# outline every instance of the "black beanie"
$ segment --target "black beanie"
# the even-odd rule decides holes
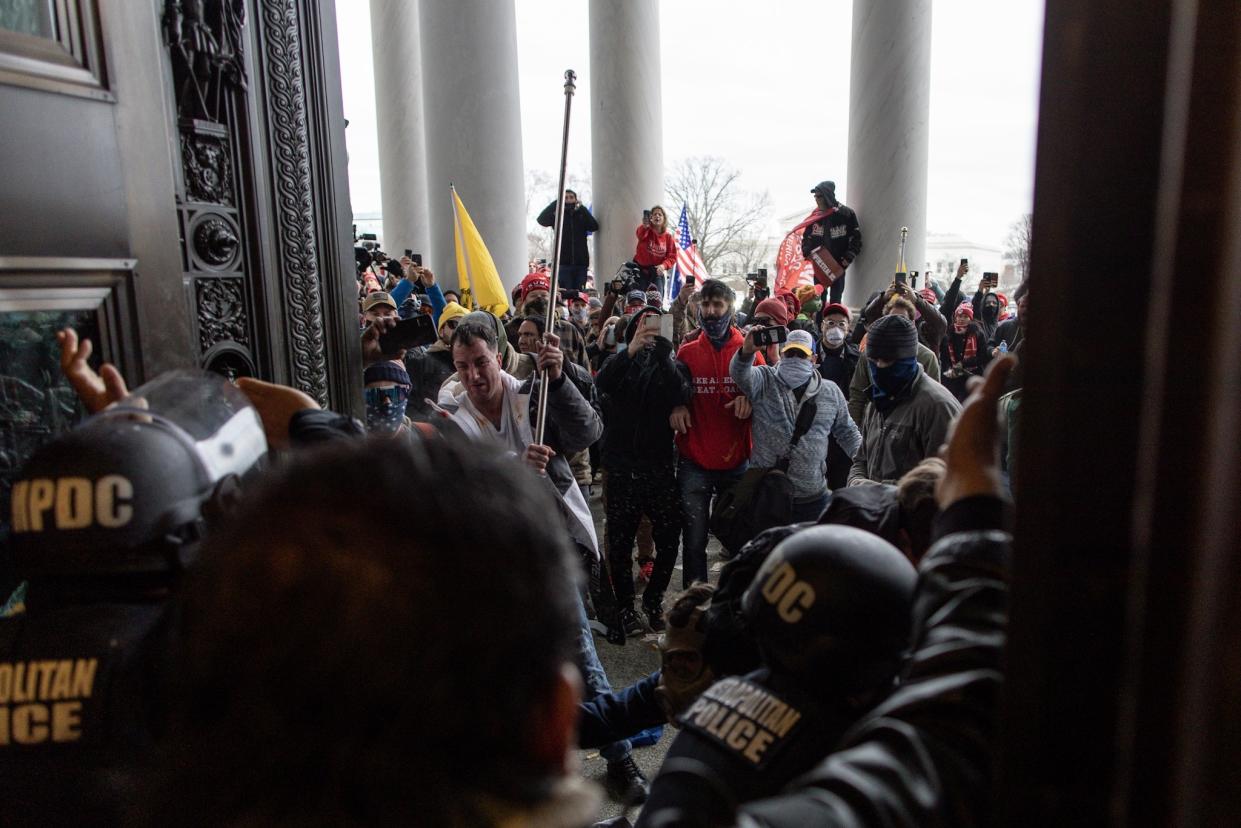
[[[394,361],[384,360],[368,366],[364,371],[364,383],[369,384],[374,382],[389,381],[407,387],[411,386],[411,380],[404,366]]]
[[[899,360],[917,356],[918,339],[917,331],[913,323],[903,314],[891,314],[882,317],[870,326],[867,332],[866,347],[866,354],[869,359]]]

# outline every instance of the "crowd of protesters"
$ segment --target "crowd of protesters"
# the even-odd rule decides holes
[[[558,274],[534,262],[500,318],[441,285],[420,259],[357,250],[366,424],[324,410],[300,391],[250,380],[216,393],[247,407],[279,461],[240,462],[229,493],[209,462],[185,491],[142,466],[149,428],[165,422],[140,389],[131,397],[114,368],[92,369],[89,344],[62,332],[62,368],[94,419],[37,454],[15,489],[11,560],[16,586],[0,620],[0,769],[4,823],[124,821],[209,823],[404,822],[432,825],[589,825],[598,805],[571,762],[573,748],[599,748],[613,799],[644,806],[638,825],[922,825],[984,820],[1003,627],[1012,444],[1028,298],[1024,283],[1010,302],[985,276],[967,299],[965,261],[946,290],[908,286],[902,275],[855,310],[840,302],[843,280],[742,297],[713,278],[665,298],[677,251],[661,206],[641,216],[634,254],[607,283],[591,283],[587,237],[599,224],[569,191]],[[862,251],[859,223],[826,181],[812,190],[819,213],[807,228],[845,270]],[[658,632],[662,669],[626,688],[611,687],[598,648]],[[651,726],[680,726],[659,775],[649,781],[633,760],[634,743]],[[93,496],[100,530],[74,548],[81,500]],[[421,342],[395,347],[386,337],[423,315]],[[113,481],[109,495],[73,493],[90,476]],[[725,566],[713,579],[707,560],[712,535]],[[99,673],[93,697],[82,664]],[[538,221],[553,224],[554,202]]]

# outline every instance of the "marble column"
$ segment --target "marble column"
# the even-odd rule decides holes
[[[592,263],[598,280],[609,277],[624,262],[632,258],[635,250],[635,229],[641,222],[643,210],[663,201],[664,187],[659,0],[591,0],[589,9],[593,211],[599,223]],[[680,206],[664,205],[670,222],[676,222]]]
[[[421,57],[417,0],[371,0],[370,5],[383,219],[383,244],[386,252],[399,257],[406,248],[423,255],[424,262],[436,269],[445,270],[445,263],[437,262],[431,242],[427,197],[427,177]]]
[[[905,254],[907,266],[918,270],[925,260],[928,166],[932,0],[853,0],[853,18],[847,194],[841,199],[856,211],[863,234],[863,252],[849,269],[843,300],[852,306],[860,305],[871,292],[890,285],[899,258],[900,228],[905,225],[910,231]]]
[[[515,11],[513,0],[418,0],[422,54],[427,173],[427,195],[435,260],[428,263],[447,286],[459,285],[454,259],[453,222],[449,185],[453,183],[491,253],[505,287],[512,289],[527,273],[526,214]]]

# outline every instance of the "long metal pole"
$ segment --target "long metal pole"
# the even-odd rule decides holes
[[[551,286],[545,321],[545,334],[554,334],[557,307],[556,294],[560,261],[564,213],[564,201],[566,185],[568,144],[572,101],[576,88],[575,84],[576,74],[572,69],[565,71],[565,104],[562,137],[562,152],[558,185],[554,229]],[[545,369],[539,371],[540,386],[534,440],[539,444],[543,443],[546,423],[548,390],[548,383]]]

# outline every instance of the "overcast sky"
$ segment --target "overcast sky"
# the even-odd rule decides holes
[[[742,171],[745,188],[770,192],[774,218],[813,207],[806,190],[821,179],[834,178],[848,203],[847,147],[852,0],[662,0],[661,60],[665,165],[693,155],[718,155]],[[1010,224],[1031,209],[1044,0],[935,0],[932,45],[929,231],[958,234],[978,243],[1001,247]],[[570,148],[570,170],[585,175],[590,169],[588,0],[516,0],[525,169],[554,173],[559,164],[564,69],[574,68],[579,77]],[[379,176],[368,0],[337,0],[353,210],[358,214],[380,212]]]

